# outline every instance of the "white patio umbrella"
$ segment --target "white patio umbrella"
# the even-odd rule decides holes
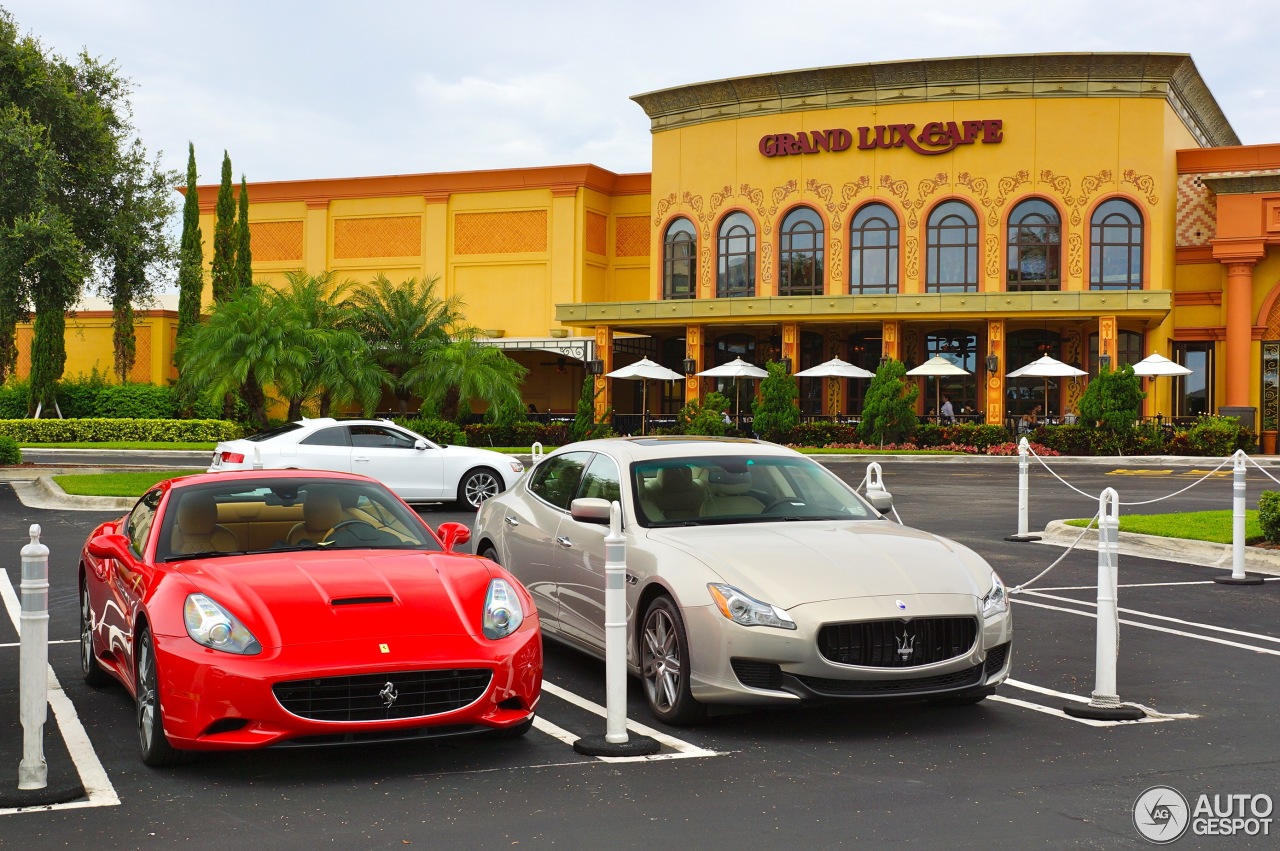
[[[1133,366],[1134,374],[1152,379],[1153,402],[1155,386],[1154,379],[1163,376],[1183,376],[1191,374],[1192,370],[1182,365],[1176,363],[1158,354],[1154,353]],[[1158,405],[1153,405],[1158,411]]]
[[[845,361],[839,358],[833,358],[823,363],[802,371],[795,373],[795,377],[804,378],[831,377],[858,378],[873,378],[875,374],[868,370]]]
[[[1044,396],[1046,408],[1045,414],[1048,415],[1048,378],[1053,377],[1074,377],[1085,376],[1087,372],[1060,361],[1048,355],[1044,356],[1006,374],[1008,378],[1041,377],[1044,381]]]
[[[660,380],[683,380],[684,376],[647,358],[643,358],[636,362],[607,373],[608,377],[614,378],[637,379],[642,380],[642,424],[641,433],[644,434],[647,430],[647,383],[649,379]]]
[[[701,376],[734,379],[735,391],[735,412],[740,423],[740,392],[738,379],[745,377],[755,379],[764,378],[768,376],[767,370],[761,368],[745,362],[740,357],[728,363],[699,372],[697,376]]]
[[[935,410],[939,423],[941,417],[940,394],[940,383],[941,377],[948,376],[971,375],[968,371],[957,365],[944,356],[939,355],[931,358],[923,364],[906,372],[907,375],[916,376],[935,376]]]

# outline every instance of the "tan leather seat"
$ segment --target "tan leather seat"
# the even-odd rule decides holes
[[[177,523],[171,539],[171,549],[176,554],[184,554],[204,552],[235,552],[242,549],[235,534],[225,527],[218,524],[218,509],[214,495],[207,493],[196,492],[183,495],[177,509]]]
[[[309,489],[304,498],[303,511],[303,521],[295,525],[290,531],[287,537],[287,543],[291,546],[295,546],[304,541],[315,543],[322,541],[335,526],[346,518],[338,493],[333,488],[325,487]]]
[[[723,470],[713,470],[708,474],[709,498],[701,505],[700,516],[760,515],[764,508],[764,503],[758,499],[749,495],[751,488],[751,473],[730,473]]]
[[[704,486],[693,478],[692,468],[685,466],[673,466],[659,469],[653,482],[646,490],[644,498],[657,507],[665,519],[685,519],[698,517],[700,508],[706,496]]]

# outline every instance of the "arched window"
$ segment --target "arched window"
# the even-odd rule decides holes
[[[1142,289],[1143,242],[1144,236],[1141,214],[1133,203],[1125,199],[1113,198],[1099,205],[1094,212],[1091,221],[1090,288],[1094,290]]]
[[[926,289],[931,292],[976,292],[978,288],[978,221],[973,209],[964,202],[952,200],[938,205],[930,214],[927,225],[927,268]]]
[[[849,270],[850,294],[889,294],[898,292],[899,223],[896,214],[886,204],[872,203],[862,207],[851,221],[849,232],[850,255]]]
[[[756,235],[754,221],[744,212],[733,212],[721,222],[718,238],[718,258],[717,297],[755,296],[756,250]]]
[[[1012,211],[1008,219],[1007,275],[1006,290],[1011,291],[1040,291],[1060,289],[1060,242],[1061,222],[1057,210],[1046,201],[1032,198],[1019,203]]]
[[[669,225],[664,236],[663,247],[663,299],[687,299],[696,298],[697,235],[693,225],[688,219],[678,218]]]
[[[779,255],[780,269],[779,294],[784,296],[793,295],[821,295],[824,290],[824,226],[822,220],[814,210],[806,207],[798,207],[790,212],[783,221],[781,230]]]

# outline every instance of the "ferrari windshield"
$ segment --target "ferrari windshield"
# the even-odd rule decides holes
[[[173,488],[165,510],[156,550],[157,561],[258,552],[309,549],[442,549],[420,519],[382,486],[370,482],[280,476],[269,480],[258,478]]]
[[[879,514],[857,497],[847,485],[814,461],[803,457],[764,455],[758,457],[734,455],[660,459],[632,463],[630,482],[642,525],[653,527],[785,521],[879,519]]]

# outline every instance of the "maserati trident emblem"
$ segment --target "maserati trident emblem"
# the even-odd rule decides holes
[[[904,633],[901,637],[896,638],[897,652],[901,659],[905,661],[913,655],[914,651],[914,647],[915,635],[909,635]]]
[[[385,708],[391,708],[399,696],[397,690],[392,682],[387,682],[379,693],[379,697],[382,699]]]

